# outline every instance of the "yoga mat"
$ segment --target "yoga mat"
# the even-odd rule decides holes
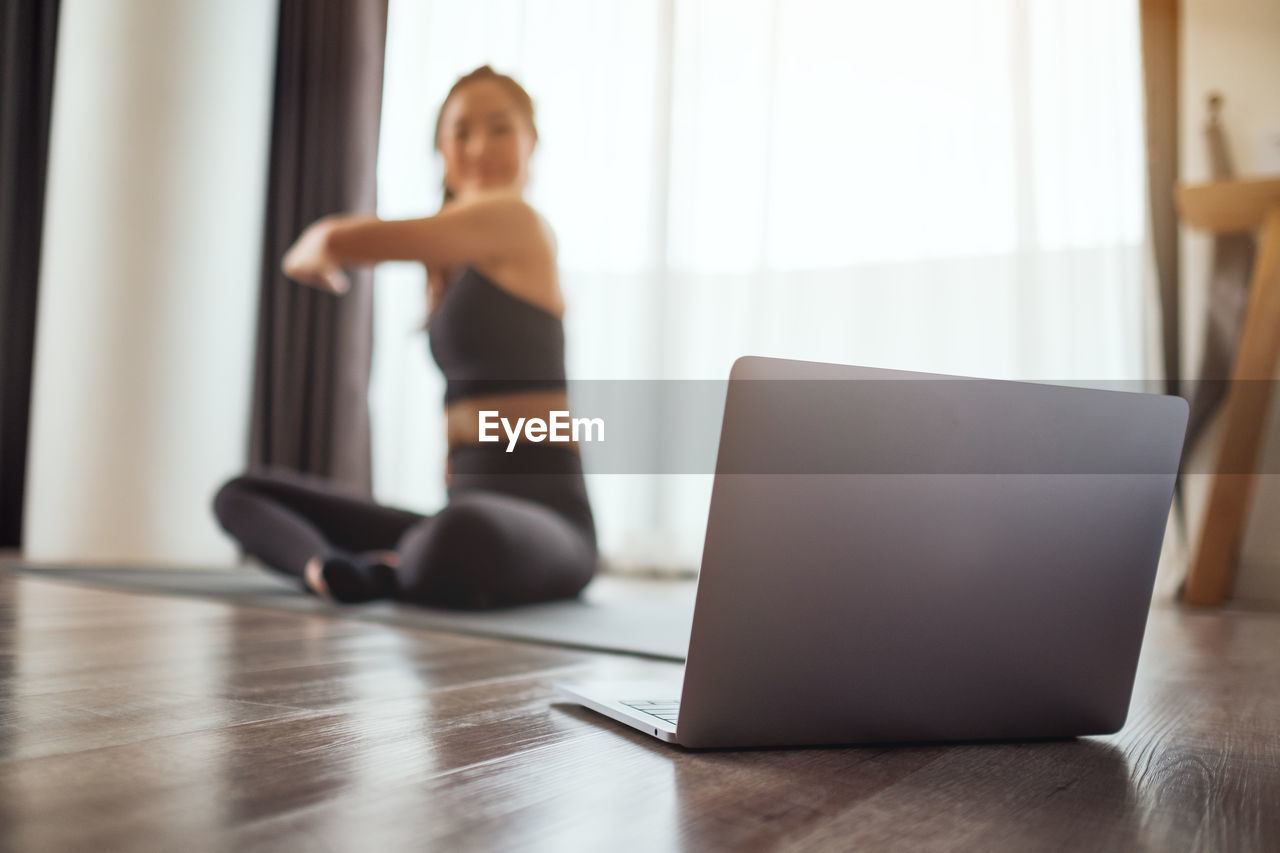
[[[0,569],[31,577],[139,593],[214,599],[243,605],[337,616],[404,627],[524,641],[670,660],[683,661],[687,650],[692,616],[695,581],[629,579],[604,576],[596,578],[577,600],[528,605],[496,611],[468,612],[421,607],[387,602],[338,606],[303,593],[287,579],[256,569],[171,569],[43,565],[15,560],[0,562]]]

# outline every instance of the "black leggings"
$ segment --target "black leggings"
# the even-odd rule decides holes
[[[234,478],[220,489],[213,502],[218,522],[245,550],[269,567],[302,580],[309,559],[369,551],[396,550],[400,561],[395,569],[399,600],[447,607],[486,608],[573,597],[588,583],[597,568],[597,538],[577,450],[559,445],[520,443],[511,454],[502,443],[461,446],[450,451],[449,503],[432,516],[386,506],[335,487],[321,479],[280,470]]]

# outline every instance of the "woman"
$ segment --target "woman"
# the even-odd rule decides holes
[[[284,273],[297,281],[339,294],[348,289],[342,266],[411,259],[427,266],[430,350],[446,378],[447,505],[433,516],[382,506],[309,477],[280,472],[235,478],[215,497],[215,512],[222,526],[266,566],[300,578],[310,591],[347,603],[386,597],[431,605],[484,608],[575,596],[594,575],[599,551],[576,444],[520,441],[510,453],[506,442],[480,443],[479,412],[494,409],[514,424],[519,417],[549,419],[552,411],[567,411],[562,298],[558,284],[554,237],[543,220],[522,198],[536,136],[531,99],[517,82],[484,66],[462,77],[448,93],[437,118],[435,144],[445,160],[445,201],[438,215],[390,222],[367,216],[328,216],[309,227],[283,258]]]

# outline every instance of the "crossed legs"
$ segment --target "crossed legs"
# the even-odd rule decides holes
[[[428,518],[422,514],[382,505],[336,487],[323,480],[284,470],[272,470],[264,475],[240,475],[225,484],[214,498],[214,512],[223,528],[239,541],[244,550],[275,570],[298,579],[307,588],[343,601],[357,601],[392,594],[391,553],[407,528]]]
[[[595,572],[597,554],[594,538],[563,516],[539,501],[495,491],[477,490],[459,492],[434,516],[386,506],[346,492],[320,479],[285,471],[272,471],[267,474],[238,476],[219,489],[213,507],[220,524],[251,554],[273,569],[296,578],[305,586],[341,601],[355,602],[384,597],[461,608],[485,608],[574,596]]]

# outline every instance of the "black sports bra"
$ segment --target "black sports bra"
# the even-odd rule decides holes
[[[449,284],[427,323],[429,350],[446,378],[445,404],[477,395],[534,389],[565,389],[566,385],[564,330],[561,318],[503,289],[469,265]]]

